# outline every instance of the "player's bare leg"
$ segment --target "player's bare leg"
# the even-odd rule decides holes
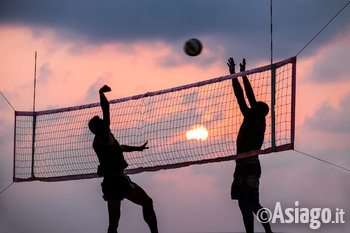
[[[150,229],[151,233],[158,233],[157,220],[155,212],[153,206],[153,201],[141,187],[137,185],[136,184],[133,190],[126,198],[134,203],[142,206],[143,212],[143,216],[145,221],[148,225]]]
[[[117,233],[118,223],[119,225],[120,213],[120,209],[121,201],[119,200],[111,200],[107,202],[108,207],[109,221],[108,233]]]

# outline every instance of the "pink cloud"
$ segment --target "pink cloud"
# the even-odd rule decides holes
[[[158,62],[162,57],[169,55],[169,49],[165,43],[157,42],[151,45],[143,44],[126,45],[121,43],[113,43],[96,46],[86,44],[76,53],[71,53],[72,44],[68,42],[59,42],[53,37],[54,33],[49,30],[42,30],[40,36],[34,36],[31,30],[24,28],[1,27],[0,33],[5,36],[0,36],[0,48],[3,54],[0,60],[4,68],[0,71],[1,77],[9,77],[1,80],[2,87],[9,93],[9,97],[17,108],[23,110],[31,110],[31,98],[33,90],[34,62],[34,51],[38,51],[37,68],[37,101],[38,109],[44,109],[48,106],[66,106],[82,104],[90,87],[100,79],[109,84],[114,91],[109,98],[118,98],[168,88],[215,77],[222,72],[216,67],[200,68],[193,63],[169,68],[161,67]]]

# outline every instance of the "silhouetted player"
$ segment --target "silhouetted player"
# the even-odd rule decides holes
[[[267,104],[263,102],[257,102],[253,90],[247,77],[243,75],[243,80],[244,88],[251,108],[248,107],[244,97],[243,90],[237,78],[232,79],[232,84],[237,101],[244,118],[237,137],[237,154],[239,154],[255,150],[260,150],[263,143],[266,126],[265,116],[269,113],[269,108]],[[259,202],[259,181],[261,174],[261,169],[258,155],[239,159],[236,160],[236,166],[234,174],[234,180],[231,187],[231,199],[238,199],[238,204],[242,214],[245,227],[247,233],[251,233],[254,232],[254,217],[253,213],[257,214],[257,213],[262,207]],[[233,58],[229,58],[227,63],[231,74],[235,74],[235,64]],[[269,223],[263,223],[263,226],[266,232],[272,232]],[[246,62],[244,58],[243,61],[240,65],[240,72],[245,71]],[[267,216],[265,212],[262,216],[265,220]]]
[[[106,85],[99,90],[101,107],[103,112],[103,119],[96,116],[89,121],[89,128],[95,135],[93,143],[93,147],[98,157],[100,164],[98,168],[98,175],[104,177],[101,185],[104,199],[107,203],[108,207],[109,221],[108,233],[117,233],[117,231],[120,215],[120,207],[121,201],[125,198],[133,202],[134,203],[142,206],[144,219],[148,225],[152,233],[158,233],[156,215],[153,206],[152,200],[141,187],[131,181],[129,177],[124,174],[124,170],[128,165],[123,156],[123,152],[142,151],[147,148],[147,142],[141,146],[137,147],[134,146],[120,145],[110,130],[110,122],[109,103],[103,92],[110,92],[112,90]]]

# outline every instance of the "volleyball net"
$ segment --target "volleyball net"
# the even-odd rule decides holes
[[[274,64],[265,66],[239,73],[178,87],[120,99],[110,100],[111,130],[120,144],[138,146],[148,141],[149,149],[139,152],[132,152],[124,153],[125,159],[129,165],[125,172],[129,174],[150,171],[182,167],[197,164],[232,160],[242,157],[293,149],[294,145],[296,56]],[[14,171],[13,178],[15,182],[35,180],[48,181],[57,181],[98,177],[96,173],[99,163],[92,146],[94,135],[88,130],[88,122],[93,116],[98,115],[102,118],[102,111],[99,103],[35,112],[15,111],[14,153]],[[238,78],[243,88],[242,75],[246,75],[251,82],[257,101],[263,101],[269,105],[270,111],[266,118],[266,130],[262,150],[236,155],[236,138],[243,119],[232,86],[232,78]]]

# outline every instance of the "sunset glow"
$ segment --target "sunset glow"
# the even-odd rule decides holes
[[[110,103],[109,109],[111,132],[120,145],[139,147],[148,141],[147,149],[122,154],[128,165],[125,171],[131,180],[145,192],[155,212],[158,232],[246,232],[239,201],[231,199],[231,188],[237,163],[237,138],[244,119],[232,85],[232,78],[237,77],[242,89],[245,102],[251,108],[239,64],[246,58],[245,69],[257,101],[263,101],[270,105],[259,163],[258,195],[260,204],[271,211],[271,221],[278,206],[284,221],[289,208],[294,211],[292,224],[280,221],[270,224],[273,232],[323,233],[327,232],[350,233],[350,222],[328,224],[322,219],[341,220],[349,219],[350,167],[350,5],[348,0],[288,1],[220,1],[135,1],[24,1],[1,0],[0,5],[0,191],[0,233],[44,232],[57,233],[86,233],[107,232],[109,227],[108,203],[104,200],[102,187],[103,177],[97,177],[99,161],[93,147],[95,135],[89,131],[88,121],[96,115],[103,119],[99,90],[105,84],[113,90],[105,94]],[[125,198],[120,205],[120,217],[115,232],[149,232],[150,225],[145,222],[142,207]],[[262,67],[271,67],[271,63],[276,64],[275,106],[274,128],[271,118],[271,70],[253,73]],[[184,50],[184,44],[191,38],[199,38],[203,47],[199,56],[189,56]],[[234,60],[236,74],[232,76],[227,62],[231,56]],[[265,230],[254,214],[254,229],[258,232]],[[296,64],[281,65],[280,61],[295,56]],[[276,151],[271,151],[272,133],[275,128]],[[57,176],[57,182],[46,182],[49,176]],[[32,114],[35,88],[35,110],[39,114]],[[331,210],[312,214],[313,209]],[[23,178],[22,182],[15,182],[15,175]],[[301,210],[307,210],[309,214],[300,215]]]
[[[202,125],[195,125],[191,127],[191,129],[186,132],[186,136],[187,140],[195,140],[200,141],[198,140],[204,141],[206,140],[208,136],[208,132],[206,128]]]

